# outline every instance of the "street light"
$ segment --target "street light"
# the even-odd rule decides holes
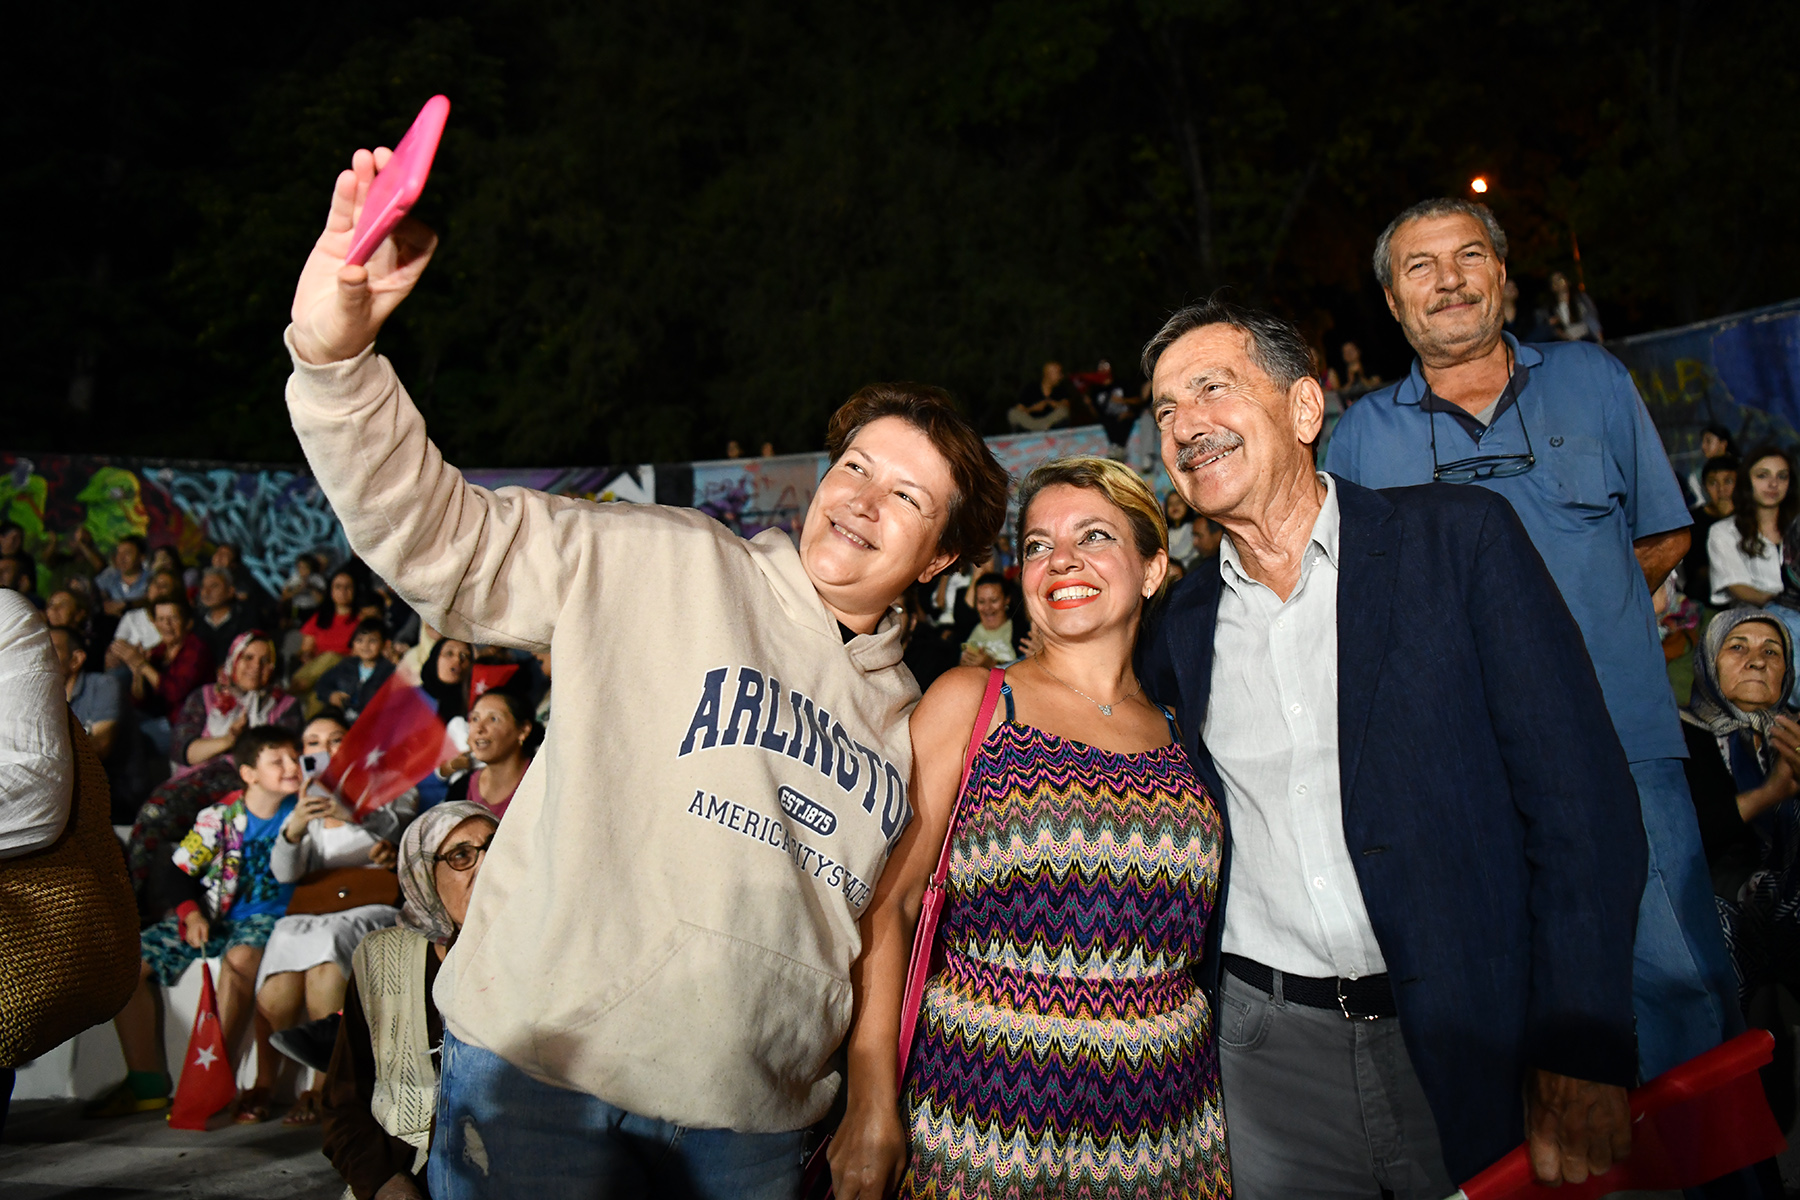
[[[1478,176],[1472,179],[1469,186],[1474,193],[1479,194],[1485,194],[1489,188],[1489,184],[1485,177]]]

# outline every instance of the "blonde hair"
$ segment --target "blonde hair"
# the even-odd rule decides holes
[[[1160,551],[1167,553],[1168,539],[1166,517],[1152,490],[1136,472],[1118,461],[1097,456],[1073,456],[1052,461],[1034,469],[1020,486],[1018,516],[1015,531],[1015,546],[1022,555],[1025,524],[1030,505],[1040,491],[1050,486],[1065,485],[1099,492],[1127,518],[1137,550],[1146,560]]]

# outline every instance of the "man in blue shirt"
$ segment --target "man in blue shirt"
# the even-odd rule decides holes
[[[1625,368],[1602,348],[1582,342],[1524,346],[1502,330],[1507,238],[1485,205],[1443,198],[1418,204],[1397,216],[1377,241],[1373,262],[1389,305],[1418,356],[1405,379],[1363,397],[1340,421],[1329,445],[1326,470],[1372,489],[1440,482],[1476,484],[1504,495],[1516,511],[1579,625],[1637,786],[1649,850],[1649,878],[1638,915],[1633,986],[1641,1074],[1646,1080],[1711,1047],[1742,1028],[1734,979],[1714,911],[1711,884],[1680,759],[1687,756],[1664,664],[1651,594],[1689,548],[1691,518],[1662,444]]]

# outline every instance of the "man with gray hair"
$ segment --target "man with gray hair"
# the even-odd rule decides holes
[[[207,645],[215,663],[225,665],[230,645],[238,635],[254,627],[255,623],[245,604],[238,600],[235,582],[230,569],[210,565],[203,571],[197,593],[197,618],[193,632]]]
[[[1144,639],[1143,680],[1157,699],[1177,705],[1189,755],[1225,814],[1219,898],[1200,971],[1213,1006],[1237,1200],[1296,1197],[1438,1200],[1528,1137],[1538,1179],[1579,1183],[1630,1151],[1625,1086],[1633,1076],[1630,946],[1645,857],[1630,773],[1574,621],[1510,506],[1487,491],[1436,485],[1378,493],[1316,470],[1311,449],[1322,424],[1323,398],[1304,339],[1287,322],[1213,301],[1177,312],[1143,354],[1165,464],[1184,499],[1226,531],[1215,566],[1189,574]]]
[[[1407,377],[1360,400],[1334,430],[1325,467],[1340,478],[1377,489],[1439,481],[1496,491],[1515,509],[1580,628],[1631,769],[1648,843],[1648,877],[1637,920],[1634,987],[1640,1073],[1646,1081],[1742,1029],[1735,982],[1714,909],[1711,882],[1681,761],[1686,749],[1665,667],[1652,595],[1689,548],[1691,519],[1664,447],[1625,367],[1598,345],[1576,342],[1524,346],[1502,328],[1508,239],[1486,206],[1459,199],[1434,199],[1405,210],[1377,238],[1372,266],[1417,357]]]

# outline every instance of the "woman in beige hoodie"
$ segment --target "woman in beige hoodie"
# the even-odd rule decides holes
[[[830,1059],[848,1029],[860,914],[911,813],[908,716],[917,699],[892,609],[903,588],[986,550],[1004,518],[1007,476],[938,389],[879,384],[859,390],[830,422],[830,464],[809,507],[798,547],[778,530],[744,541],[698,512],[475,487],[442,460],[388,362],[372,352],[377,330],[418,281],[437,238],[408,219],[363,267],[344,264],[354,222],[382,153],[358,152],[335,186],[328,223],[305,266],[294,298],[288,409],[309,461],[357,553],[445,636],[536,651],[555,649],[558,719],[516,793],[434,993],[445,1020],[442,1090],[428,1183],[433,1197],[638,1193],[645,1169],[670,1170],[701,1196],[792,1196],[804,1129],[825,1114],[840,1083]]]

